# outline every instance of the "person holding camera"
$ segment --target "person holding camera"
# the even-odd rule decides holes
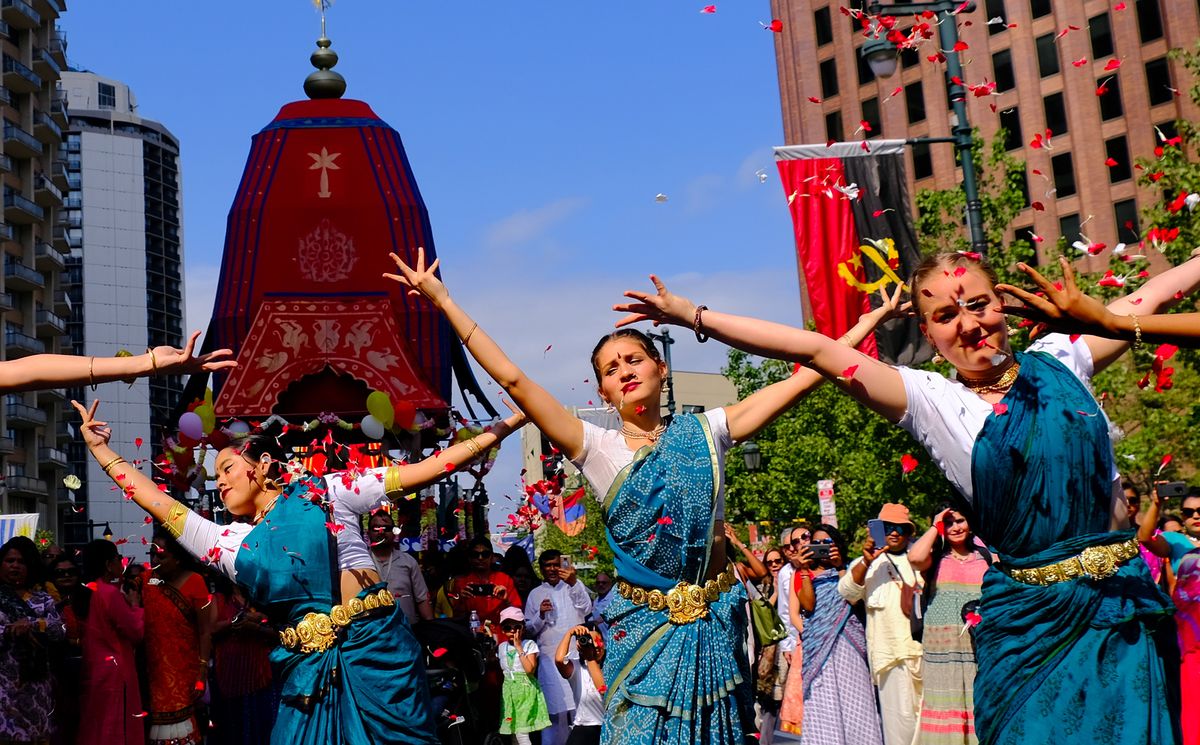
[[[922,646],[912,635],[911,608],[919,602],[920,577],[908,561],[907,548],[916,528],[910,519],[908,507],[889,502],[883,506],[878,516],[886,542],[878,548],[876,539],[869,533],[864,543],[862,555],[839,580],[838,592],[849,604],[866,600],[866,636],[871,672],[878,687],[885,745],[908,745],[919,741],[918,725],[923,691]]]
[[[550,549],[540,553],[539,564],[544,582],[530,592],[526,602],[525,612],[530,633],[534,635],[539,645],[548,649],[555,648],[571,629],[582,624],[591,611],[592,602],[586,586],[578,580],[576,569],[559,550]],[[563,745],[566,741],[575,711],[570,686],[554,669],[547,667],[539,671],[539,678],[553,724],[542,736],[542,745]]]
[[[560,642],[555,654],[555,665],[562,678],[570,682],[575,706],[575,716],[566,745],[599,745],[605,712],[603,694],[606,689],[602,669],[604,654],[604,636],[584,625],[574,626]]]
[[[456,615],[467,616],[474,610],[482,623],[499,624],[502,610],[510,607],[521,608],[521,599],[511,577],[502,571],[493,568],[494,552],[490,541],[483,537],[476,537],[467,544],[469,572],[453,580],[450,599]]]

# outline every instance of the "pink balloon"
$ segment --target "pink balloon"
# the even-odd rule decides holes
[[[179,418],[179,431],[184,435],[191,439],[198,441],[202,439],[204,435],[203,422],[200,416],[194,412],[186,412]]]

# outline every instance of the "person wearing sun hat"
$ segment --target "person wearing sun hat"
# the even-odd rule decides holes
[[[538,681],[539,649],[537,643],[524,637],[526,630],[524,613],[517,607],[509,607],[500,612],[500,630],[497,654],[503,676],[501,712],[499,726],[499,733],[512,736],[513,742],[522,745],[530,742],[530,733],[542,731],[550,726],[547,704]]]
[[[921,586],[921,577],[909,563],[906,552],[915,529],[906,506],[895,503],[883,504],[878,518],[883,524],[887,544],[877,548],[869,532],[863,546],[863,555],[854,561],[839,581],[838,592],[851,604],[865,599],[867,621],[866,628],[868,655],[872,674],[879,691],[885,745],[910,745],[917,741],[922,692],[922,646],[913,639],[909,615],[905,610],[905,596],[909,595],[909,607],[920,604],[911,601]]]

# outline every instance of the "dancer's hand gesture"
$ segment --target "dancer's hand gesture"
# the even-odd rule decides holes
[[[877,325],[884,323],[895,318],[909,317],[913,315],[912,305],[911,301],[901,302],[901,297],[906,288],[902,285],[898,285],[890,295],[887,287],[880,288],[879,295],[881,300],[880,305],[863,315],[868,316],[875,315]]]
[[[1060,260],[1063,273],[1063,279],[1060,287],[1049,281],[1033,268],[1019,263],[1018,268],[1029,276],[1045,296],[1040,295],[1008,284],[998,284],[995,290],[1015,297],[1024,302],[1024,306],[1006,304],[1001,308],[1002,312],[1016,315],[1049,325],[1054,330],[1066,333],[1102,333],[1115,317],[1102,302],[1079,290],[1070,262],[1064,256]],[[1036,336],[1043,330],[1038,328],[1032,336]]]
[[[656,275],[649,276],[656,289],[655,294],[632,290],[624,292],[624,296],[638,302],[615,304],[612,310],[629,314],[616,322],[615,326],[620,327],[643,321],[649,320],[656,326],[665,323],[688,327],[694,324],[696,307],[689,299],[670,292]]]
[[[409,267],[396,253],[389,253],[390,258],[395,262],[400,274],[383,273],[383,277],[396,281],[410,289],[408,295],[423,295],[436,306],[441,307],[449,298],[448,290],[435,273],[439,267],[440,259],[436,259],[426,268],[425,263],[425,256],[423,247],[418,247],[416,267]]]
[[[152,352],[157,369],[160,374],[190,374],[200,372],[213,372],[237,366],[231,349],[223,349],[196,356],[194,354],[196,344],[201,332],[196,330],[190,335],[187,345],[182,349],[169,346],[155,347]]]
[[[72,400],[72,404],[82,418],[80,430],[82,438],[89,449],[94,449],[108,444],[112,433],[106,422],[96,420],[96,414],[99,402],[96,398],[87,409],[77,401]]]

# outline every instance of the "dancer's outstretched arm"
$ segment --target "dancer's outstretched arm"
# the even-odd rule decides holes
[[[411,288],[410,294],[423,295],[444,314],[468,351],[484,369],[512,398],[529,419],[569,458],[579,457],[583,446],[583,426],[581,421],[570,412],[546,390],[527,376],[468,314],[454,302],[444,284],[436,275],[439,259],[426,268],[423,248],[418,250],[418,258],[415,267],[409,267],[395,254],[390,254],[400,273],[383,275]]]
[[[1060,259],[1063,269],[1062,288],[1050,282],[1032,267],[1020,263],[1019,268],[1027,274],[1044,296],[1007,284],[997,284],[997,290],[1022,300],[1025,305],[1004,305],[1003,312],[1021,316],[1047,325],[1054,331],[1085,334],[1128,342],[1136,341],[1139,329],[1143,341],[1174,343],[1192,347],[1200,338],[1200,313],[1184,313],[1168,315],[1141,315],[1150,310],[1145,302],[1134,304],[1131,299],[1126,306],[1106,305],[1078,289],[1071,264],[1065,259]],[[1174,275],[1189,265],[1200,263],[1193,259],[1149,281],[1144,290],[1153,284],[1162,284],[1172,293],[1185,294],[1183,288],[1175,286],[1187,278]],[[1190,277],[1191,266],[1186,271]]]
[[[44,354],[34,355],[17,360],[0,362],[0,392],[14,392],[52,388],[88,385],[159,374],[181,375],[204,371],[212,372],[237,366],[230,349],[224,349],[198,356],[192,356],[200,331],[192,334],[185,348],[181,349],[163,345],[140,355],[123,357],[94,357],[70,355]]]
[[[725,408],[731,438],[738,441],[751,437],[785,411],[795,405],[824,381],[820,373],[807,367],[802,367],[788,379],[766,387]],[[863,314],[855,325],[837,341],[849,349],[854,349],[882,323],[892,318],[906,313],[908,304],[901,305],[900,298],[903,289],[898,286],[890,296],[885,289],[880,291],[882,301],[879,307]]]
[[[757,355],[795,361],[812,368],[860,401],[894,422],[902,417],[907,407],[907,397],[901,376],[894,368],[824,335],[772,322],[704,309],[700,325],[703,332],[729,345]],[[694,328],[698,307],[688,299],[670,292],[657,276],[650,275],[657,292],[653,294],[629,290],[624,294],[635,302],[614,305],[612,310],[629,313],[615,324],[621,326],[642,321]]]

